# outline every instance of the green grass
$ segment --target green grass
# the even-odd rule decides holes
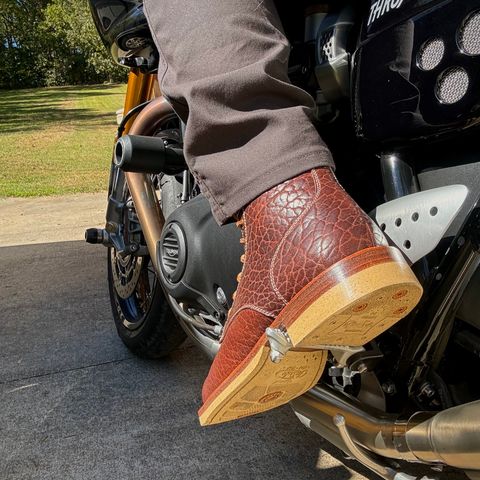
[[[108,176],[116,124],[115,112],[123,106],[126,85],[45,88],[13,91],[0,91],[0,197],[20,197],[102,191],[107,189]]]

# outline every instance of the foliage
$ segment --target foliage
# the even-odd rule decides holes
[[[0,88],[15,88],[72,84],[87,84],[119,81],[124,79],[126,74],[121,67],[116,66],[101,42],[95,29],[90,13],[87,0],[0,0],[0,34],[2,41],[0,45]]]
[[[43,40],[39,37],[38,32],[41,19],[39,12],[43,12],[48,0],[38,0],[34,1],[22,0],[0,0],[0,33],[2,40],[0,47],[0,86],[11,86],[16,85],[20,87],[42,83],[42,72],[36,60],[44,44]]]

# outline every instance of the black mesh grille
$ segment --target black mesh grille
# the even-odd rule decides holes
[[[463,24],[459,34],[459,42],[460,46],[464,52],[470,55],[480,55],[480,11],[477,11],[469,16]]]
[[[166,235],[162,243],[162,259],[163,265],[166,271],[172,273],[177,269],[179,258],[179,246],[178,239],[176,235],[173,231],[169,231]]]
[[[440,76],[437,86],[437,96],[442,103],[451,104],[458,102],[464,97],[467,92],[470,82],[468,74],[462,67],[455,67],[447,70]]]

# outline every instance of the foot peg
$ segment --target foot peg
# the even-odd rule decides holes
[[[279,326],[281,327],[272,329],[273,328],[268,327],[265,332],[270,346],[270,358],[273,363],[279,363],[283,359],[286,354],[293,346],[292,342],[284,326]]]

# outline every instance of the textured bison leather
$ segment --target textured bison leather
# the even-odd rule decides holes
[[[378,244],[378,237],[369,218],[342,188],[329,168],[318,168],[310,171],[285,182],[261,195],[245,209],[241,222],[245,247],[244,264],[232,308],[229,314],[220,349],[212,365],[203,387],[202,395],[204,402],[249,354],[266,329],[285,306],[304,286],[333,264],[358,251]]]

